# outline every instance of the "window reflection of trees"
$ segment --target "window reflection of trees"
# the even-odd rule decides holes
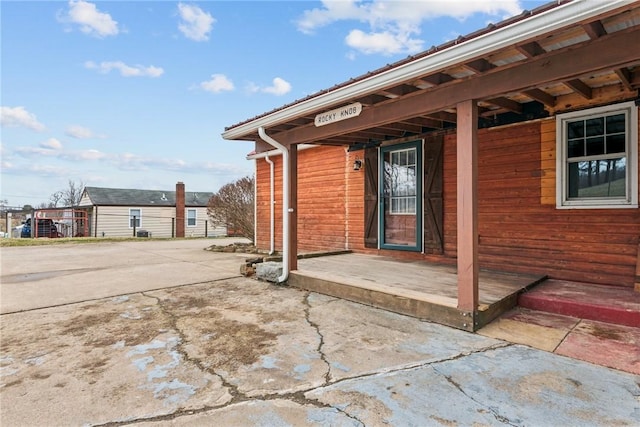
[[[620,113],[607,116],[572,121],[567,123],[569,170],[569,180],[568,185],[570,198],[595,197],[624,197],[626,193],[626,134],[626,120],[625,115]]]
[[[384,164],[384,195],[388,202],[385,209],[393,213],[415,213],[416,207],[416,149],[408,149],[385,153]]]

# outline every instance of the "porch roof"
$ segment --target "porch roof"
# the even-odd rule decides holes
[[[352,150],[385,141],[456,126],[457,117],[455,105],[462,100],[478,99],[480,127],[543,117],[558,111],[570,110],[576,103],[594,105],[610,99],[627,100],[637,97],[640,84],[640,50],[629,48],[640,42],[640,1],[618,0],[603,2],[577,0],[568,2],[553,2],[455,40],[322,91],[274,110],[225,128],[222,137],[229,140],[251,140],[256,142],[256,152],[270,149],[259,137],[258,128],[263,127],[269,135],[285,146],[303,143],[349,146]],[[362,114],[351,119],[316,127],[314,121],[316,115],[355,102],[362,104]]]

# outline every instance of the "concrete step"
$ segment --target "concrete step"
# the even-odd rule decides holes
[[[478,331],[478,334],[518,344],[522,344],[538,349],[635,374],[640,376],[640,328],[585,319],[518,307],[502,315],[496,320]]]
[[[633,288],[629,288],[549,279],[521,294],[518,299],[518,305],[523,308],[609,323],[636,327],[640,327],[640,292],[635,292]]]

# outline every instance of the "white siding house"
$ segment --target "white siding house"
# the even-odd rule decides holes
[[[137,236],[160,237],[208,237],[226,234],[226,228],[214,227],[208,221],[207,204],[213,193],[205,192],[186,192],[182,183],[182,188],[182,192],[177,185],[176,191],[124,189],[93,187],[85,187],[79,206],[80,210],[86,208],[89,225],[89,235],[95,237],[126,237]],[[180,201],[179,194],[184,194],[184,201]],[[180,212],[180,205],[184,206],[184,211]],[[183,220],[182,233],[180,224]]]

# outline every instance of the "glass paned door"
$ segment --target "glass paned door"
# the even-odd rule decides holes
[[[382,204],[380,211],[381,239],[381,248],[420,251],[422,243],[421,234],[422,225],[421,221],[422,209],[422,159],[421,140],[413,142],[381,148],[381,171],[382,183],[380,200]]]

